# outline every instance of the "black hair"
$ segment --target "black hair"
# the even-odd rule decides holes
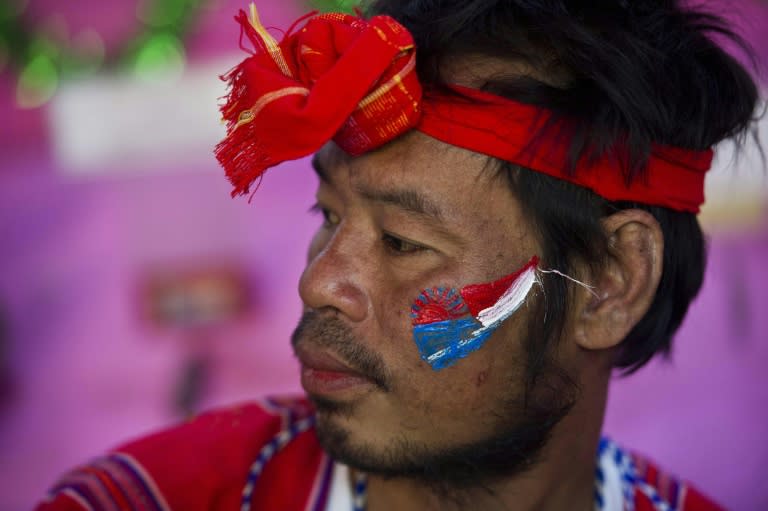
[[[503,96],[551,109],[556,119],[568,123],[571,140],[571,172],[580,158],[591,158],[617,147],[626,147],[620,170],[628,182],[642,177],[653,143],[703,151],[728,137],[742,142],[750,130],[758,98],[757,87],[747,70],[713,41],[713,37],[731,41],[751,55],[748,45],[719,16],[676,0],[587,0],[581,1],[525,0],[373,0],[366,12],[390,15],[411,30],[417,46],[417,70],[425,91],[446,89],[448,65],[463,59],[470,64],[486,58],[514,63],[516,71],[482,77],[482,88]],[[501,161],[498,168],[506,177],[541,239],[545,264],[567,274],[580,262],[598,268],[607,252],[608,242],[600,220],[616,211],[633,208],[649,211],[659,222],[665,240],[662,278],[650,309],[622,342],[614,365],[629,374],[644,365],[657,353],[669,354],[673,336],[702,284],[706,253],[705,240],[695,214],[628,202],[610,202],[587,189]],[[572,288],[563,278],[544,279],[545,304],[538,313],[529,341],[529,375],[545,365],[549,348],[561,335]]]

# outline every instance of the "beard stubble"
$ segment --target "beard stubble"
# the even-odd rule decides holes
[[[488,396],[497,401],[495,414],[498,418],[498,426],[493,434],[459,445],[430,446],[411,440],[404,431],[383,447],[368,445],[354,439],[354,432],[340,424],[341,418],[353,416],[358,403],[354,401],[337,401],[319,396],[308,396],[317,409],[316,431],[322,446],[332,458],[355,469],[387,478],[408,478],[418,480],[441,492],[488,486],[493,481],[514,476],[524,472],[535,464],[553,429],[571,409],[578,395],[578,386],[563,369],[551,361],[536,369],[536,374],[527,374],[528,381],[536,381],[536,386],[525,385],[520,381],[509,381],[510,388],[525,389],[515,395]],[[371,380],[381,392],[394,392],[398,387],[381,356],[360,342],[347,325],[337,316],[310,311],[304,313],[290,340],[294,349],[300,345],[331,351],[353,369]],[[472,423],[472,418],[467,416],[468,428]]]

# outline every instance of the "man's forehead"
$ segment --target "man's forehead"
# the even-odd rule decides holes
[[[350,185],[360,191],[379,189],[410,189],[436,192],[443,188],[452,189],[480,185],[489,160],[487,156],[444,143],[416,131],[413,131],[374,151],[358,156],[349,155],[332,142],[327,143],[313,158],[313,166],[321,180],[331,183],[341,175],[346,175]]]

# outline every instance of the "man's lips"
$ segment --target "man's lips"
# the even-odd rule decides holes
[[[309,350],[298,347],[296,351],[297,356],[303,367],[305,367],[320,371],[355,374],[362,377],[362,375],[335,357],[323,351]]]
[[[315,351],[297,348],[297,356],[301,364],[301,381],[304,388],[309,394],[328,394],[352,390],[359,387],[375,385],[374,381],[348,366],[333,356],[323,351]]]

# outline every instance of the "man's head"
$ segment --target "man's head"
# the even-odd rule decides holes
[[[628,187],[650,180],[647,164],[661,145],[702,152],[728,136],[744,135],[756,100],[755,86],[745,70],[707,38],[708,31],[732,37],[716,17],[684,10],[675,1],[578,2],[378,0],[370,13],[390,15],[408,29],[410,35],[380,17],[369,35],[385,58],[399,62],[381,87],[401,92],[409,109],[416,100],[398,78],[410,68],[414,37],[419,81],[426,95],[452,94],[451,84],[468,86],[541,109],[551,116],[526,142],[548,141],[567,149],[560,178],[476,152],[443,142],[443,131],[411,131],[372,151],[352,157],[330,141],[315,155],[315,167],[321,179],[316,200],[325,220],[313,240],[299,290],[306,310],[292,341],[303,365],[302,382],[318,408],[318,434],[334,457],[371,472],[472,484],[489,477],[512,474],[532,466],[545,446],[596,442],[612,367],[636,370],[656,354],[669,351],[671,339],[701,283],[704,264],[704,241],[694,213],[632,200],[608,200],[599,194],[600,182],[588,188],[570,182],[583,162],[602,161],[601,175]],[[410,309],[423,289],[454,288],[494,281],[523,267],[534,255],[539,257],[539,280],[520,309],[500,325],[481,347],[445,369],[435,370],[419,357]],[[249,68],[243,64],[234,75],[233,100],[223,109],[232,129],[218,156],[234,169],[230,176],[242,192],[254,177],[239,173],[273,155],[247,136],[272,125],[254,121],[265,106],[251,107],[244,88]],[[310,87],[332,92],[321,75],[305,82],[290,82],[278,72],[280,86],[264,98],[291,98],[289,121],[303,119],[318,102]],[[301,58],[318,53],[307,44],[294,44]],[[262,54],[272,74],[284,61]],[[299,141],[315,145],[309,129]],[[356,23],[346,18],[343,34]]]
[[[541,445],[540,430],[529,422],[554,414],[559,417],[570,404],[573,389],[564,387],[565,395],[540,396],[541,403],[530,403],[531,417],[526,417],[522,382],[527,371],[523,343],[527,314],[512,316],[484,347],[452,367],[436,372],[420,358],[412,336],[410,306],[421,290],[439,284],[454,286],[493,280],[524,263],[541,248],[509,188],[489,167],[487,158],[413,132],[376,152],[352,159],[330,143],[315,158],[320,181],[316,201],[325,218],[313,241],[299,289],[307,312],[293,339],[301,360],[311,367],[318,354],[330,355],[371,380],[336,389],[304,370],[304,385],[319,405],[319,432],[334,455],[370,470],[438,477],[446,476],[448,454],[467,456],[463,451],[482,440],[497,439],[516,430],[515,449],[521,449],[519,463],[528,462],[526,444]],[[424,463],[431,458],[440,459],[440,463]],[[455,475],[466,476],[466,466]]]
[[[320,179],[317,202],[325,221],[314,239],[300,289],[307,312],[293,339],[301,358],[322,350],[370,378],[334,390],[305,373],[305,385],[319,407],[318,430],[331,453],[365,470],[474,483],[477,478],[512,474],[533,464],[556,424],[579,404],[599,423],[606,382],[612,365],[635,371],[658,352],[667,352],[673,335],[701,284],[704,264],[703,238],[694,214],[635,203],[611,202],[584,188],[411,133],[370,154],[352,158],[330,143],[315,157]],[[754,86],[744,71],[704,36],[701,26],[713,18],[681,12],[673,2],[608,3],[570,2],[453,2],[380,0],[372,11],[391,15],[407,26],[416,39],[419,75],[427,91],[458,82],[552,109],[559,116],[576,120],[572,148],[577,158],[585,148],[600,151],[622,140],[630,147],[624,168],[629,178],[642,179],[642,164],[654,142],[701,150],[745,128],[755,100]],[[434,371],[420,359],[412,337],[409,307],[421,289],[437,285],[457,286],[493,280],[522,266],[533,254],[542,257],[542,265],[588,283],[592,291],[556,274],[545,274],[522,310],[504,323],[483,348],[446,370]],[[705,74],[718,83],[705,83],[692,77]],[[735,96],[716,92],[720,86]]]
[[[603,384],[612,362],[611,351],[648,309],[660,277],[663,242],[659,225],[647,212],[632,210],[616,214],[603,222],[617,253],[597,273],[581,267],[579,277],[595,283],[596,291],[577,286],[573,291],[563,339],[555,349],[539,349],[547,340],[539,337],[550,298],[536,287],[523,308],[503,323],[483,347],[450,367],[437,372],[421,359],[412,335],[411,305],[422,289],[438,285],[456,287],[494,280],[524,265],[533,255],[546,253],[541,240],[497,164],[482,156],[413,132],[373,153],[352,158],[330,143],[314,159],[320,179],[316,202],[325,219],[313,240],[299,292],[307,310],[293,340],[303,368],[303,384],[318,406],[318,430],[327,448],[337,458],[369,471],[473,484],[484,477],[508,475],[529,466],[559,420],[573,407],[582,386],[591,392],[596,383]],[[351,379],[331,374],[352,372]],[[531,363],[534,351],[541,358]]]

